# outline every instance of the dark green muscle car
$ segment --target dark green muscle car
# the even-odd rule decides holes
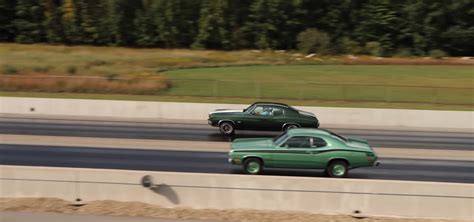
[[[307,128],[319,128],[319,122],[315,115],[311,113],[299,110],[285,104],[280,103],[262,102],[257,102],[242,110],[229,110],[223,109],[214,111],[209,113],[208,121],[209,125],[219,127],[221,133],[225,135],[231,135],[237,130],[255,130],[278,131],[285,131],[292,128],[304,127]]]
[[[237,139],[232,142],[231,149],[229,153],[229,162],[233,164],[242,165],[245,172],[249,174],[260,174],[264,168],[324,169],[326,174],[331,177],[345,177],[350,169],[361,167],[375,166],[379,164],[377,155],[366,140],[351,138],[347,138],[326,130],[312,129],[291,129],[272,139],[266,138],[259,138]]]

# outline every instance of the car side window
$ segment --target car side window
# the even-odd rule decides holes
[[[323,139],[318,137],[311,137],[310,139],[310,143],[312,148],[318,148],[327,146],[327,142]]]
[[[281,108],[273,108],[272,111],[271,115],[274,116],[283,116],[284,114],[284,110]]]
[[[261,116],[271,116],[272,114],[272,112],[273,108],[269,106],[257,106],[251,113],[252,115]]]
[[[287,141],[281,145],[284,147],[291,148],[310,148],[311,146],[310,141],[310,137],[304,136],[295,136],[290,138]]]
[[[260,114],[263,110],[263,106],[256,106],[251,112],[252,115],[260,115]]]

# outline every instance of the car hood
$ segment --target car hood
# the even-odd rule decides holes
[[[260,149],[269,149],[273,148],[273,143],[272,139],[266,138],[248,138],[244,139],[236,139],[232,142],[231,149],[234,150],[241,150]]]
[[[373,151],[372,147],[369,144],[367,140],[356,138],[350,137],[348,138],[347,139],[346,144],[351,147],[362,150],[369,151]]]
[[[209,115],[216,114],[231,113],[243,113],[243,110],[242,109],[238,110],[232,109],[217,109],[209,113]]]

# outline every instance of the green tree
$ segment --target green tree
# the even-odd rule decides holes
[[[155,23],[154,14],[154,9],[155,5],[153,5],[151,1],[147,0],[148,1],[143,1],[143,8],[137,10],[136,15],[137,15],[134,21],[135,29],[136,29],[135,33],[136,45],[142,47],[150,47],[156,45],[157,28]]]
[[[65,39],[65,35],[63,30],[64,28],[62,22],[62,12],[60,5],[57,1],[51,0],[45,0],[44,2],[45,14],[45,29],[47,41],[53,43],[63,43]]]
[[[279,20],[284,20],[284,15],[280,10],[280,0],[256,0],[251,4],[248,19],[243,28],[243,31],[247,37],[248,47],[256,47],[261,49],[265,49],[276,48],[279,43],[277,40],[279,30],[278,28]]]
[[[16,19],[14,20],[14,24],[17,31],[15,41],[22,43],[32,43],[41,42],[45,39],[43,23],[44,21],[44,9],[41,4],[40,0],[19,0],[15,8],[16,12]]]
[[[360,20],[355,30],[359,42],[376,42],[380,43],[381,51],[381,55],[387,55],[393,52],[395,48],[395,41],[399,31],[397,28],[400,18],[395,10],[390,7],[391,5],[389,0],[368,0],[362,7],[360,11]]]
[[[13,22],[15,18],[15,14],[16,0],[0,0],[0,41],[13,41],[15,37],[16,32],[15,27],[13,24]]]
[[[231,45],[231,32],[229,31],[230,25],[228,18],[229,9],[228,0],[208,0],[203,3],[201,9],[199,23],[199,31],[197,36],[192,46],[194,48],[200,48],[223,49],[229,49]]]

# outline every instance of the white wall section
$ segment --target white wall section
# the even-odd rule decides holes
[[[231,109],[243,109],[248,105],[224,104],[189,103],[163,102],[153,102],[133,101],[99,100],[65,99],[34,98],[0,97],[0,114],[41,115],[52,116],[97,117],[112,118],[155,119],[201,120],[205,124],[208,113],[216,109],[226,108]],[[391,109],[345,108],[307,107],[296,107],[296,108],[315,113],[320,121],[322,127],[344,126],[354,128],[383,127],[414,128],[436,130],[474,131],[474,112],[464,111],[441,111],[419,110]]]
[[[473,220],[474,198],[474,184],[468,184],[374,180],[271,176],[259,176],[162,172],[132,171],[89,169],[9,166],[0,166],[0,197],[7,198],[34,197],[48,197],[59,198],[73,202],[78,198],[83,202],[99,200],[136,201],[168,207],[188,207],[200,209],[243,209],[301,211],[315,213],[330,213],[351,215],[358,210],[362,215],[385,216]],[[146,175],[151,175],[158,186],[153,189],[143,188],[140,183],[141,178]]]

